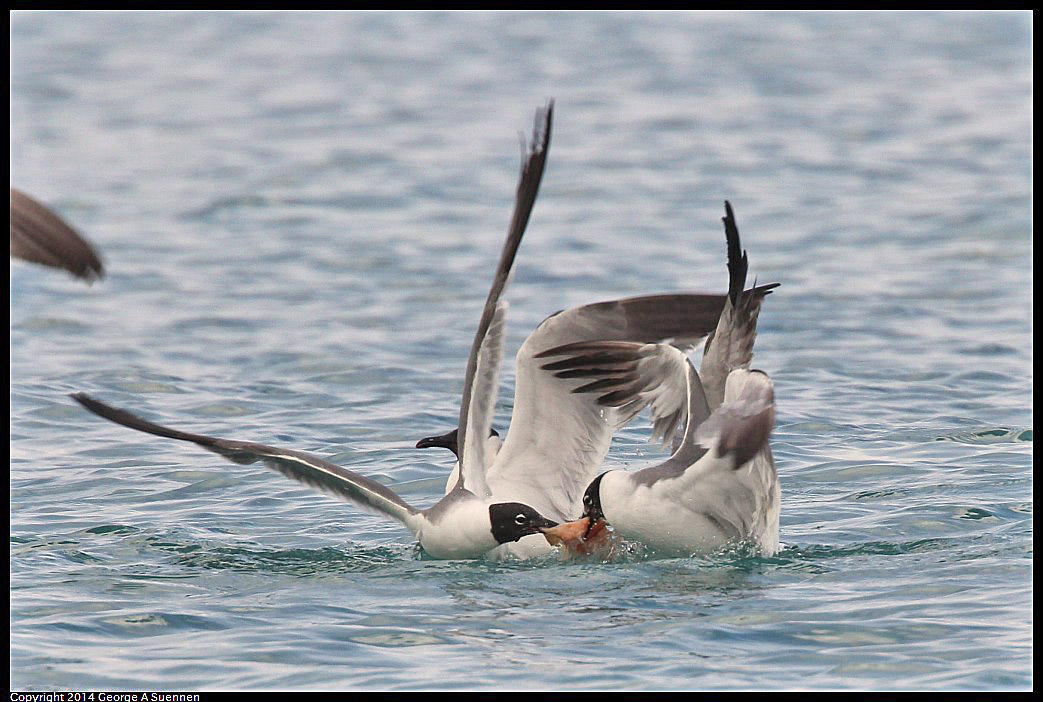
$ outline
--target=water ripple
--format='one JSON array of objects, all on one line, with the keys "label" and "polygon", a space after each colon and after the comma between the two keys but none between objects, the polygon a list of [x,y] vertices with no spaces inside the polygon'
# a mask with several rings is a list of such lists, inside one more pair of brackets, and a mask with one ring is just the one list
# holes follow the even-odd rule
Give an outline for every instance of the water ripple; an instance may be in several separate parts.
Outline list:
[{"label": "water ripple", "polygon": [[[28,263],[13,262],[10,289],[11,683],[14,689],[474,690],[1027,689],[1032,685],[1032,26],[1028,12],[930,13],[109,13],[18,12],[11,15],[11,181],[56,207],[102,248],[110,275],[93,287]],[[765,559],[741,546],[694,558],[662,558],[630,544],[616,561],[446,562],[425,558],[402,526],[294,484],[258,465],[237,466],[197,447],[134,433],[86,414],[66,396],[82,390],[182,429],[307,450],[369,475],[425,506],[441,495],[452,456],[413,449],[416,440],[455,426],[464,361],[511,208],[518,162],[518,135],[547,96],[558,99],[553,149],[511,288],[507,359],[547,314],[577,304],[651,292],[726,290],[720,223],[722,200],[734,204],[754,276],[783,284],[763,305],[754,363],[775,377],[779,416],[773,443],[782,489],[782,551]],[[606,466],[636,468],[661,457],[643,420],[615,436]],[[508,429],[515,371],[507,362],[494,426]]]}]

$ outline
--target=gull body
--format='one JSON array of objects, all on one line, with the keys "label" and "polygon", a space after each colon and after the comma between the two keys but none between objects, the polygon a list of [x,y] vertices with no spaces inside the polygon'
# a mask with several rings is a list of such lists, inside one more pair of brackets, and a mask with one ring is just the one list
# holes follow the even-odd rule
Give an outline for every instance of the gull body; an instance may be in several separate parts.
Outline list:
[{"label": "gull body", "polygon": [[[479,465],[486,466],[481,476],[491,497],[529,504],[551,520],[566,521],[581,513],[583,488],[593,479],[608,452],[612,434],[637,415],[649,400],[637,398],[626,406],[607,406],[584,389],[590,382],[583,369],[563,370],[542,360],[543,350],[595,339],[630,339],[640,343],[670,340],[665,345],[681,354],[714,330],[726,304],[726,295],[678,293],[635,297],[590,304],[557,312],[546,319],[529,335],[516,354],[514,412],[504,442],[479,425],[473,433],[487,435]],[[557,552],[543,537],[537,534],[499,547],[489,557],[529,558]],[[485,408],[490,422],[499,380],[498,369],[494,372],[476,374],[473,394]],[[443,446],[457,453],[453,440],[459,437],[459,429],[420,441],[417,446]],[[747,291],[751,298],[759,301],[775,286],[764,286]],[[446,486],[448,490],[460,474],[462,460],[458,460]],[[483,352],[480,365],[490,368],[500,360]],[[504,334],[501,322],[490,327],[489,339]],[[505,311],[505,302],[497,303]]]},{"label": "gull body", "polygon": [[672,466],[676,470],[610,471],[603,474],[589,492],[585,517],[596,517],[598,512],[622,538],[644,544],[660,554],[685,555],[708,552],[730,543],[748,540],[765,556],[777,552],[780,491],[767,441],[775,419],[773,384],[765,373],[737,368],[728,375],[723,403],[698,429],[690,444],[707,450],[688,467]]},{"label": "gull body", "polygon": [[[512,451],[500,458],[506,446],[497,432],[491,430],[484,448],[488,480],[498,497],[528,501],[552,519],[569,520],[581,511],[580,495],[584,486],[594,477],[608,451],[611,436],[645,405],[639,401],[624,409],[599,404],[595,398],[577,392],[592,379],[581,368],[559,373],[538,358],[544,349],[593,340],[622,340],[641,344],[663,342],[679,350],[692,348],[707,335],[715,332],[727,302],[726,294],[673,293],[641,296],[594,303],[557,312],[543,321],[518,350],[515,410],[507,437]],[[448,493],[460,476],[460,457],[457,445],[458,428],[444,434],[420,439],[416,448],[446,447],[457,459],[445,487]],[[499,555],[529,557],[551,552],[545,539],[533,537],[499,548]],[[500,376],[489,372],[475,392],[487,398],[495,398]],[[758,302],[776,286],[767,284],[746,292]],[[502,333],[502,326],[490,333]]]},{"label": "gull body", "polygon": [[702,379],[686,355],[667,345],[617,342],[592,342],[567,345],[546,351],[541,357],[561,358],[545,368],[586,368],[592,377],[600,377],[601,385],[589,387],[585,391],[603,393],[598,401],[617,407],[644,401],[652,407],[654,435],[669,441],[673,435],[673,453],[665,462],[632,472],[614,469],[601,474],[584,490],[582,519],[548,530],[548,540],[574,550],[604,519],[624,539],[641,542],[661,554],[690,554],[709,551],[728,543],[745,540],[754,543],[762,554],[777,552],[780,490],[768,440],[775,420],[774,385],[763,371],[749,370],[761,298],[743,290],[748,266],[730,205],[726,203],[725,231],[728,243],[729,293],[717,326],[705,345]]}]

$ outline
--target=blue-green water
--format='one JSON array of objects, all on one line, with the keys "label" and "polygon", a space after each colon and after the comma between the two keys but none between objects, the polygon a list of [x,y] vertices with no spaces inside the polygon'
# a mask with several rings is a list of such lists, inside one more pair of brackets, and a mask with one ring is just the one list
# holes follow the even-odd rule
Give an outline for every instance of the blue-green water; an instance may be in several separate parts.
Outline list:
[{"label": "blue-green water", "polygon": [[[1032,685],[1031,14],[15,14],[12,18],[11,182],[55,206],[103,248],[110,276],[90,288],[60,273],[15,261],[11,278],[11,672],[15,688],[222,689],[1026,689]],[[449,455],[413,449],[416,439],[454,427],[464,361],[508,220],[519,157],[518,136],[550,95],[558,102],[548,169],[511,287],[509,355],[545,315],[567,306],[644,292],[725,290],[722,200],[732,201],[757,280],[783,283],[763,308],[755,364],[775,377],[779,414],[773,445],[782,487],[782,553],[770,559],[729,552],[702,559],[629,559],[616,563],[490,563],[422,561],[402,526],[308,490],[258,466],[235,466],[195,447],[140,434],[90,416],[65,396],[79,390],[184,429],[312,451],[391,484],[419,506],[434,502],[450,466]],[[638,466],[653,456],[642,421],[617,437],[607,464]],[[508,367],[496,425],[509,422],[514,369]]]}]

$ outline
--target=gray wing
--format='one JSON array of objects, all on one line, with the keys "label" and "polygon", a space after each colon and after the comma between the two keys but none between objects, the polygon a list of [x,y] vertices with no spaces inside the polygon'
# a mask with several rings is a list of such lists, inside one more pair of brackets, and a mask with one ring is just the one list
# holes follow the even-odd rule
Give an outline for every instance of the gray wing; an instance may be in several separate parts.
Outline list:
[{"label": "gray wing", "polygon": [[608,451],[612,434],[648,403],[657,403],[657,434],[669,437],[685,406],[676,368],[687,360],[683,352],[672,346],[623,341],[584,341],[592,337],[634,334],[634,327],[627,325],[626,305],[614,302],[570,310],[548,318],[531,334],[518,352],[514,409],[508,434],[487,476],[494,493],[529,504],[553,518],[569,518]]},{"label": "gray wing", "polygon": [[[646,343],[667,341],[679,348],[690,348],[717,325],[726,296],[677,293],[635,297],[595,303],[558,312],[543,321],[517,352],[514,409],[508,434],[486,477],[498,495],[511,496],[553,517],[570,518],[582,494],[609,451],[611,435],[652,399],[649,394],[634,398],[638,402],[599,403],[597,396],[577,388],[610,378],[603,371],[626,374],[641,358],[637,350]],[[658,394],[661,415],[653,418],[658,424],[657,435],[670,438],[671,428],[687,417],[682,393]],[[573,366],[568,358],[574,354],[587,355],[587,350],[576,347],[554,358],[554,351],[574,343],[632,342],[632,346],[610,351],[594,359],[585,358]],[[761,298],[769,289],[750,291]],[[653,360],[646,357],[644,371],[648,371]],[[584,365],[596,359],[598,369]],[[676,398],[668,410],[667,397]],[[569,371],[565,376],[554,374],[559,371]]]},{"label": "gray wing", "polygon": [[726,215],[723,219],[727,243],[729,279],[729,291],[714,331],[707,340],[700,368],[700,374],[711,410],[720,406],[723,400],[726,379],[731,370],[738,368],[749,368],[752,361],[757,321],[763,297],[779,284],[764,285],[743,292],[748,269],[747,253],[741,249],[738,231],[730,203],[725,201]]},{"label": "gray wing", "polygon": [[654,468],[649,477],[677,473],[698,460],[707,451],[693,441],[695,430],[710,414],[699,376],[686,355],[680,350],[666,344],[642,344],[618,341],[610,342],[599,341],[570,344],[544,352],[540,357],[561,359],[544,364],[543,369],[565,384],[572,384],[571,393],[589,395],[599,406],[615,408],[623,420],[632,416],[648,405],[651,409],[653,424],[652,440],[670,441],[679,425],[683,426],[683,436],[667,463]]},{"label": "gray wing", "polygon": [[646,487],[677,508],[701,514],[716,524],[725,533],[737,537],[753,535],[770,554],[777,550],[779,491],[775,466],[768,441],[776,419],[773,386],[769,377],[761,371],[738,369],[728,375],[723,403],[704,421],[696,425],[690,422],[680,448],[666,462],[628,474],[635,488]]},{"label": "gray wing", "polygon": [[627,341],[645,343],[668,342],[679,348],[693,347],[716,327],[726,300],[726,295],[674,293],[632,297],[589,304],[557,312],[546,319],[540,326],[547,325],[545,343],[560,345],[579,341]]},{"label": "gray wing", "polygon": [[314,456],[302,452],[271,447],[260,444],[224,439],[180,431],[152,423],[124,410],[109,406],[82,393],[70,396],[92,413],[129,428],[167,438],[191,442],[216,453],[235,463],[248,464],[258,461],[292,479],[364,507],[389,515],[410,526],[409,517],[419,512],[386,487],[375,481]]},{"label": "gray wing", "polygon": [[[544,320],[526,343],[539,359],[555,355],[566,356],[596,354],[578,361],[579,366],[571,366],[573,362],[564,357],[553,363],[543,362],[534,365],[543,370],[566,371],[570,373],[553,373],[556,378],[583,377],[620,384],[621,377],[609,375],[616,369],[610,362],[606,367],[598,362],[598,343],[629,342],[637,346],[615,347],[617,352],[624,348],[632,350],[644,344],[666,343],[680,350],[688,350],[717,327],[727,301],[727,295],[675,293],[633,297],[590,304],[558,312]],[[652,440],[668,441],[674,435],[672,428],[686,420],[683,392],[659,396],[653,411],[655,425]],[[614,403],[621,410],[615,417],[617,429],[643,408],[646,402],[630,406]],[[682,384],[686,365],[680,357],[667,354],[665,350],[656,350],[654,354],[673,359],[674,368],[678,373],[677,388]],[[743,294],[759,301],[777,286],[773,284],[750,289]],[[533,366],[529,357],[518,352],[518,373]],[[644,378],[659,383],[666,377],[646,372]],[[580,383],[564,386],[568,392],[579,392]],[[664,404],[669,396],[676,401],[669,408]],[[601,350],[611,360],[614,355],[606,348]],[[644,353],[647,361],[652,351],[648,349]],[[542,373],[536,373],[538,383]]]},{"label": "gray wing", "polygon": [[[766,451],[771,483],[775,481],[774,466],[771,462],[768,441],[775,422],[775,408],[772,382],[764,372],[739,369],[728,375],[726,401],[702,421],[689,421],[679,448],[663,463],[636,471],[630,476],[634,484],[650,486],[660,481],[673,478],[682,478],[687,482],[702,480],[715,480],[711,476],[719,473],[721,477],[715,482],[733,486],[737,480],[751,484],[746,486],[751,494],[763,495],[768,492],[763,475],[738,476],[733,473],[759,454]],[[718,494],[731,494],[725,488],[719,485]],[[689,375],[697,378],[694,369],[690,367]],[[705,398],[698,401],[705,409]],[[712,496],[714,491],[707,490],[707,494]]]},{"label": "gray wing", "polygon": [[10,245],[10,255],[29,261],[63,269],[90,282],[104,276],[103,265],[97,253],[87,241],[54,212],[41,203],[15,188],[11,188],[10,211],[11,232]]},{"label": "gray wing", "polygon": [[[493,363],[491,357],[497,354],[483,352],[483,347],[492,344],[499,345],[499,353],[502,357],[502,337],[489,333],[498,315],[502,324],[503,309],[499,305],[499,300],[507,284],[513,262],[533,208],[543,173],[550,139],[553,111],[553,100],[546,107],[537,113],[535,126],[527,157],[523,163],[516,195],[514,210],[502,253],[468,358],[458,425],[458,451],[461,463],[460,481],[456,484],[478,494],[488,493],[485,473],[487,465],[484,454],[485,439],[489,434],[494,402],[483,402],[479,412],[470,411],[476,400],[476,391],[489,392],[489,374],[498,375],[499,357]],[[485,365],[483,381],[475,383],[480,364]],[[476,440],[468,441],[469,436],[474,436]]]},{"label": "gray wing", "polygon": [[735,369],[727,378],[723,404],[698,426],[691,438],[692,442],[721,456],[733,456],[736,469],[748,462],[766,446],[775,422],[775,406],[773,384],[768,375],[758,370]]},{"label": "gray wing", "polygon": [[566,385],[572,394],[591,394],[597,406],[616,408],[621,422],[628,421],[645,407],[650,405],[653,421],[652,441],[670,442],[678,425],[686,423],[689,416],[694,416],[696,425],[709,415],[699,378],[685,353],[672,345],[653,343],[644,344],[626,341],[593,341],[567,344],[537,354],[537,358],[546,359],[541,368]]},{"label": "gray wing", "polygon": [[[632,297],[589,304],[556,312],[541,323],[539,331],[547,337],[541,342],[549,345],[583,341],[616,340],[646,343],[667,342],[681,349],[693,347],[716,327],[726,300],[726,295],[681,293]],[[495,315],[479,355],[471,397],[473,403],[487,397],[491,405],[495,405],[503,347],[504,324],[498,324]],[[756,295],[765,295],[772,285],[748,291]],[[486,465],[492,460],[493,455],[486,455]]]},{"label": "gray wing", "polygon": [[[493,420],[499,392],[500,370],[502,362],[506,323],[507,301],[499,301],[496,306],[486,337],[481,346],[475,371],[468,414],[469,430],[466,434],[471,437],[487,437]],[[459,451],[458,467],[466,460],[470,466],[487,467],[494,457],[488,453],[488,440],[477,440],[471,439]],[[485,481],[485,472],[472,470],[469,474],[468,489],[484,492],[487,487]],[[450,479],[447,484],[447,492],[456,487],[456,481]],[[456,470],[458,478],[462,472]]]}]

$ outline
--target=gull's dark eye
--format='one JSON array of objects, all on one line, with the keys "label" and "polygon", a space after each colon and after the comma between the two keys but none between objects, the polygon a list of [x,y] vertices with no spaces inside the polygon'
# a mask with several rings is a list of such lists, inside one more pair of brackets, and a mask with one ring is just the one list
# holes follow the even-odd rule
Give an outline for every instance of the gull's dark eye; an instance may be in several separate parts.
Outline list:
[{"label": "gull's dark eye", "polygon": [[585,494],[583,498],[583,504],[589,506],[591,502],[591,498],[589,494]]},{"label": "gull's dark eye", "polygon": [[528,519],[525,514],[518,514],[514,520],[517,525],[523,525],[527,523]]}]

